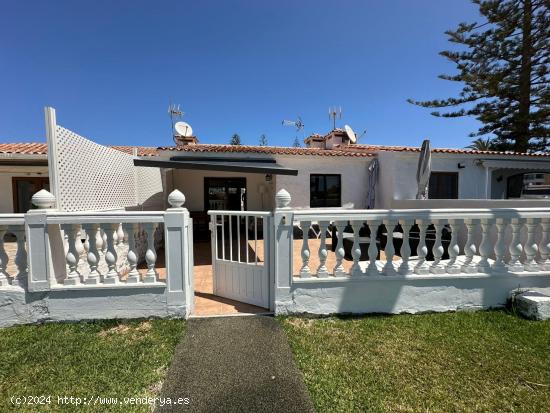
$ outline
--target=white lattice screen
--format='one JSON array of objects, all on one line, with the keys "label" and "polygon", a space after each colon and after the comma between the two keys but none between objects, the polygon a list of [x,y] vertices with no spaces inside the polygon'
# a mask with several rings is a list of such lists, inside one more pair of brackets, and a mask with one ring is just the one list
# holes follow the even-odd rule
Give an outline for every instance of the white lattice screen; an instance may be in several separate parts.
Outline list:
[{"label": "white lattice screen", "polygon": [[55,126],[54,142],[55,154],[48,160],[55,163],[55,168],[50,168],[56,176],[54,177],[56,194],[59,209],[65,211],[78,211],[116,209],[141,205],[146,209],[163,208],[163,189],[160,169],[137,167],[133,165],[133,156],[111,148],[93,142],[61,126]]}]

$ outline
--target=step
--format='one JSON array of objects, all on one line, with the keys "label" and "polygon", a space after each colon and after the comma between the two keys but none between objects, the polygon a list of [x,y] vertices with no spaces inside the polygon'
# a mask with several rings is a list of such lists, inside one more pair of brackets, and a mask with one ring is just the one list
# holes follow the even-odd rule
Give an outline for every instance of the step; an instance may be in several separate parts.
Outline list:
[{"label": "step", "polygon": [[544,294],[540,292],[529,290],[515,295],[515,301],[517,309],[521,315],[529,319],[538,320],[550,320],[550,296]]}]

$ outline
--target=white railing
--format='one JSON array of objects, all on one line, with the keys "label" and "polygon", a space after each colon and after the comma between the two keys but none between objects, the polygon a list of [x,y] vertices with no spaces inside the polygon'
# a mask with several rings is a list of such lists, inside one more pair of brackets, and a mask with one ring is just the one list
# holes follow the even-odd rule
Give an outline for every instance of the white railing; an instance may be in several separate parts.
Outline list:
[{"label": "white railing", "polygon": [[[26,285],[27,269],[27,254],[25,244],[24,214],[0,214],[0,287],[17,286],[23,287]],[[9,242],[8,247],[4,241],[6,236],[14,236],[15,240]]]},{"label": "white railing", "polygon": [[[467,274],[481,273],[492,274],[550,271],[550,208],[523,208],[519,209],[472,209],[406,210],[300,210],[288,211],[293,221],[302,231],[301,264],[298,271],[294,271],[294,277],[301,278],[351,277],[372,276]],[[330,253],[326,240],[331,231],[333,235],[334,262],[333,266],[326,265]],[[314,269],[310,264],[312,253],[311,238],[319,239],[314,248],[318,258],[318,264]],[[352,261],[348,271],[343,265],[346,257]]]},{"label": "white railing", "polygon": [[[155,235],[164,223],[164,211],[156,212],[113,212],[83,213],[56,212],[48,214],[46,220],[47,226],[56,225],[63,231],[66,241],[63,246],[59,241],[53,243],[50,237],[50,245],[53,256],[63,247],[63,253],[66,264],[64,272],[58,270],[52,284],[65,286],[96,285],[130,285],[165,283],[159,277],[156,267],[157,256],[155,242]],[[137,267],[143,257],[148,267],[144,274],[140,274]]]},{"label": "white railing", "polygon": [[264,248],[264,235],[269,234],[268,219],[272,214],[271,212],[247,211],[221,211],[215,210],[207,212],[211,219],[210,226],[213,257],[219,260],[233,262],[255,265],[264,265],[265,257],[266,252]]}]

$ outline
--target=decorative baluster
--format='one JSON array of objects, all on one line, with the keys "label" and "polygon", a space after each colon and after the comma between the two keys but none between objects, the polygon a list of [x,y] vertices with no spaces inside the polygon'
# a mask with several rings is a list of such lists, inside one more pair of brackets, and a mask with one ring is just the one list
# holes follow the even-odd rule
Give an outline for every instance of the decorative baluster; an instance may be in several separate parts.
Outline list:
[{"label": "decorative baluster", "polygon": [[9,258],[5,250],[4,243],[4,236],[7,230],[7,226],[0,226],[0,286],[6,286],[10,285],[9,276],[6,270]]},{"label": "decorative baluster", "polygon": [[16,226],[9,229],[16,237],[17,246],[17,250],[14,262],[15,262],[18,271],[17,276],[12,279],[12,285],[17,286],[26,287],[28,279],[28,264],[26,246],[25,237],[26,235],[24,226]]},{"label": "decorative baluster", "polygon": [[95,285],[100,284],[101,280],[101,275],[99,271],[98,272],[99,256],[98,247],[101,248],[102,240],[100,245],[98,245],[98,239],[97,234],[101,231],[100,224],[83,224],[83,228],[88,236],[86,241],[84,245],[87,251],[87,260],[90,270],[89,274],[85,281],[86,284]]},{"label": "decorative baluster", "polygon": [[482,236],[479,248],[479,253],[481,258],[478,264],[478,268],[479,272],[486,273],[491,273],[491,268],[488,259],[489,255],[491,251],[491,245],[490,236],[489,232],[492,225],[491,220],[487,219],[481,219],[481,224]]},{"label": "decorative baluster", "polygon": [[476,252],[476,247],[474,241],[474,230],[477,224],[475,220],[471,219],[467,219],[464,221],[467,229],[467,238],[464,249],[465,255],[466,257],[462,266],[462,271],[466,273],[474,273],[478,272],[478,267],[474,260],[474,256]]},{"label": "decorative baluster", "polygon": [[538,219],[534,218],[528,218],[526,223],[527,231],[527,239],[525,245],[526,262],[524,267],[526,271],[534,272],[538,272],[540,269],[538,264],[535,259],[538,251],[538,247],[535,238],[535,231],[538,225]]},{"label": "decorative baluster", "polygon": [[549,260],[550,252],[550,218],[543,218],[541,221],[542,233],[542,237],[539,245],[540,257],[539,266],[542,271],[550,271],[550,258]]},{"label": "decorative baluster", "polygon": [[78,271],[78,263],[80,258],[78,253],[76,244],[77,240],[77,235],[79,232],[79,225],[71,224],[63,224],[62,227],[65,233],[67,240],[67,247],[66,262],[69,268],[69,272],[66,277],[64,281],[64,285],[77,285],[81,283],[81,279],[80,274]]},{"label": "decorative baluster", "polygon": [[154,241],[154,237],[156,225],[155,223],[145,223],[144,227],[147,234],[147,250],[145,256],[147,264],[148,269],[145,276],[143,280],[144,283],[153,283],[157,281],[157,277],[158,275],[155,269],[155,266],[157,257],[155,249]]},{"label": "decorative baluster", "polygon": [[520,258],[523,251],[523,248],[521,244],[520,235],[522,224],[519,218],[512,218],[510,224],[512,231],[512,239],[509,246],[510,260],[508,266],[509,271],[516,272],[520,272],[524,271],[524,268],[520,261]]},{"label": "decorative baluster", "polygon": [[124,230],[127,234],[129,247],[127,257],[130,268],[127,279],[127,283],[140,283],[140,274],[137,269],[138,259],[136,248],[135,236],[139,226],[135,223],[124,223]]},{"label": "decorative baluster", "polygon": [[105,260],[107,264],[108,268],[108,272],[104,275],[104,284],[119,284],[119,274],[116,267],[117,263],[117,254],[114,241],[114,235],[118,228],[118,224],[114,223],[110,223],[105,225],[104,226],[104,232],[106,236],[107,240],[107,250],[105,254]]},{"label": "decorative baluster", "polygon": [[505,237],[505,230],[507,226],[505,219],[501,218],[497,218],[495,223],[497,230],[497,238],[494,249],[495,256],[495,260],[492,266],[492,270],[497,273],[501,273],[506,271],[506,266],[504,258],[506,252]]},{"label": "decorative baluster", "polygon": [[401,219],[399,222],[403,230],[403,240],[402,245],[400,250],[400,254],[402,259],[401,265],[399,267],[398,272],[403,275],[408,275],[413,273],[413,269],[409,261],[411,253],[410,242],[410,228],[412,224],[411,221]]},{"label": "decorative baluster", "polygon": [[117,237],[117,241],[116,244],[118,245],[122,245],[124,242],[124,232],[122,224],[120,224],[117,229],[116,233]]},{"label": "decorative baluster", "polygon": [[367,275],[380,275],[376,264],[378,253],[378,248],[376,243],[376,239],[380,222],[381,221],[375,220],[370,220],[367,222],[370,230],[370,241],[368,250],[369,264],[367,268]]},{"label": "decorative baluster", "polygon": [[426,262],[426,258],[428,251],[426,244],[426,232],[428,224],[425,220],[417,220],[417,224],[419,228],[419,243],[417,248],[417,252],[418,260],[416,265],[414,269],[415,274],[422,275],[429,274],[429,266]]},{"label": "decorative baluster", "polygon": [[384,252],[385,252],[385,256],[386,260],[385,264],[383,268],[383,274],[388,275],[395,275],[396,272],[393,263],[393,258],[395,253],[395,249],[393,243],[393,234],[396,224],[396,220],[389,220],[387,219],[382,221],[386,228],[387,236],[387,240]]},{"label": "decorative baluster", "polygon": [[435,232],[435,239],[433,249],[434,260],[430,267],[430,273],[435,274],[442,274],[446,273],[445,268],[441,262],[444,251],[442,243],[442,234],[443,224],[442,220],[436,219],[432,221],[434,226]]},{"label": "decorative baluster", "polygon": [[301,251],[302,265],[300,272],[300,278],[309,278],[311,275],[311,271],[309,265],[310,255],[310,251],[308,243],[309,234],[309,230],[311,225],[311,221],[301,221],[300,224],[303,234],[303,242]]},{"label": "decorative baluster", "polygon": [[320,245],[318,253],[319,255],[320,264],[317,271],[317,277],[322,278],[328,277],[328,270],[326,266],[326,262],[328,255],[326,244],[326,233],[329,223],[328,221],[319,221],[320,236],[321,234],[320,241]]},{"label": "decorative baluster", "polygon": [[335,252],[336,258],[336,264],[334,268],[334,276],[345,276],[346,274],[342,263],[345,255],[345,251],[343,245],[343,233],[345,226],[345,222],[339,221],[334,223],[337,229],[338,237],[337,244]]},{"label": "decorative baluster", "polygon": [[359,237],[359,232],[363,225],[363,221],[352,221],[351,225],[353,229],[353,243],[351,253],[353,259],[353,263],[350,272],[351,276],[355,277],[363,275],[363,273],[359,264],[360,259],[361,255],[361,251]]},{"label": "decorative baluster", "polygon": [[108,242],[107,235],[104,229],[102,227],[101,234],[101,241],[102,239],[101,247],[101,253],[105,256],[107,252]]},{"label": "decorative baluster", "polygon": [[452,219],[448,221],[451,237],[450,243],[448,248],[449,260],[445,268],[447,273],[452,274],[456,274],[460,273],[461,269],[457,262],[457,258],[459,254],[460,249],[458,243],[458,233],[461,220]]}]

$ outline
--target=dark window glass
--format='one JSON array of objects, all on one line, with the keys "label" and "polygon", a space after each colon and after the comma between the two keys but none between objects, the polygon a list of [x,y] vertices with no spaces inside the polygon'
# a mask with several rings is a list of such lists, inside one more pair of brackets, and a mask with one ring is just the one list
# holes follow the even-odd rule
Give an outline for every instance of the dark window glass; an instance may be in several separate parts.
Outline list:
[{"label": "dark window glass", "polygon": [[458,172],[432,172],[430,176],[428,198],[431,199],[458,199]]},{"label": "dark window glass", "polygon": [[312,174],[310,177],[310,207],[341,207],[341,175],[330,175]]},{"label": "dark window glass", "polygon": [[42,189],[49,190],[49,179],[42,177],[12,177],[13,187],[13,207],[15,213],[26,213],[28,210],[36,208],[32,204],[31,199],[34,194]]}]

